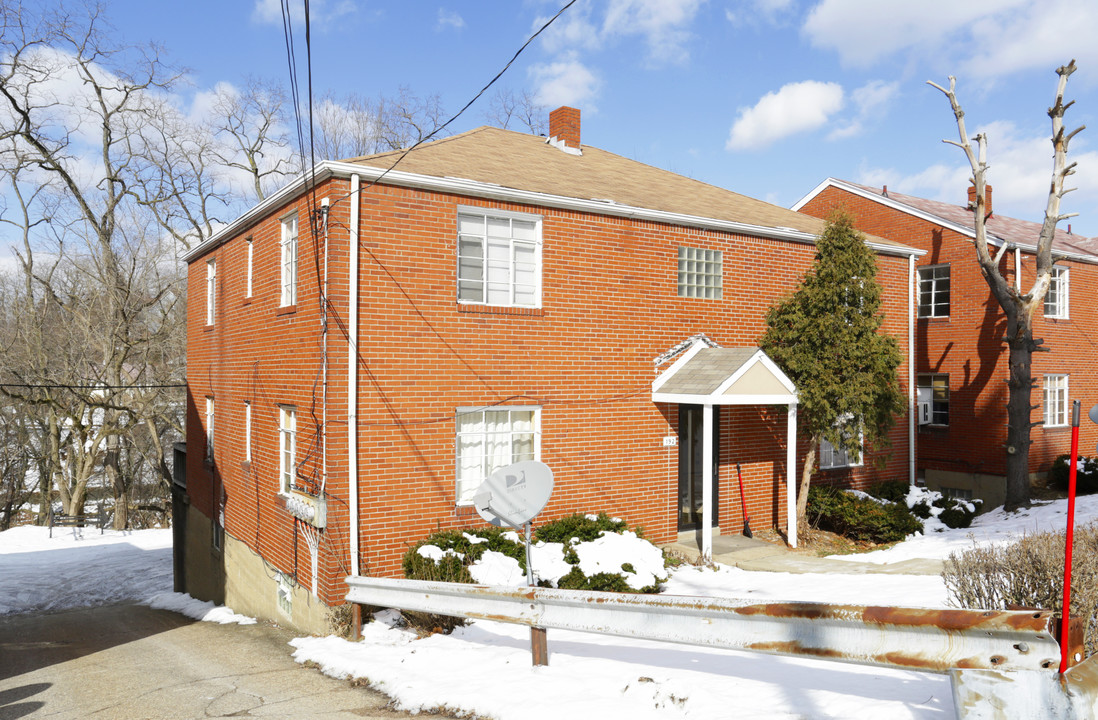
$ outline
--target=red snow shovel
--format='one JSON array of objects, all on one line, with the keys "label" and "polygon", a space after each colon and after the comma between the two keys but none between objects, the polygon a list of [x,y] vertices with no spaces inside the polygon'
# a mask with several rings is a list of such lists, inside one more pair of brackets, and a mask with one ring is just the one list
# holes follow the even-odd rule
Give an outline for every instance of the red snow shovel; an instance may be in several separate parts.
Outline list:
[{"label": "red snow shovel", "polygon": [[749,538],[753,538],[753,535],[749,525],[749,520],[746,508],[742,478],[741,468],[739,463],[737,463],[737,474],[741,498],[741,506],[744,519],[743,535]]}]

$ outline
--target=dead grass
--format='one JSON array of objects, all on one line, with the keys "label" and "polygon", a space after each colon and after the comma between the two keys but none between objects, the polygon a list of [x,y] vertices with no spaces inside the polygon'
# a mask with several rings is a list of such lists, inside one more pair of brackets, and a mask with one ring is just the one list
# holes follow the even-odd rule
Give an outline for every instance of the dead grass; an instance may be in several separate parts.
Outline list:
[{"label": "dead grass", "polygon": [[865,541],[856,541],[828,531],[817,529],[810,529],[807,533],[799,535],[797,548],[788,548],[786,534],[777,528],[753,530],[753,538],[786,547],[793,553],[818,557],[833,555],[858,554],[889,547],[893,544],[877,544]]}]

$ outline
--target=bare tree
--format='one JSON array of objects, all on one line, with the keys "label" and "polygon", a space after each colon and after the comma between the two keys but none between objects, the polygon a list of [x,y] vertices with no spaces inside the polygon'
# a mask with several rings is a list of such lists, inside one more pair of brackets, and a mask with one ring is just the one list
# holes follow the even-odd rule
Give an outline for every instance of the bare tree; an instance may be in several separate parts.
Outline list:
[{"label": "bare tree", "polygon": [[[409,147],[433,135],[441,125],[445,114],[438,95],[421,97],[403,86],[396,96],[368,99],[354,93],[341,100],[331,95],[324,95],[315,106],[313,115],[314,131],[312,147],[302,147],[302,153],[315,155],[316,159],[346,159]],[[311,164],[311,158],[305,157],[305,165]]]},{"label": "bare tree", "polygon": [[295,163],[288,130],[285,94],[279,85],[250,77],[240,90],[227,85],[219,86],[213,107],[212,134],[224,143],[217,156],[222,166],[243,172],[251,181],[255,201],[263,201],[274,185],[278,184],[300,168]]},{"label": "bare tree", "polygon": [[993,255],[989,248],[986,229],[987,137],[982,133],[975,135],[975,149],[966,132],[964,112],[957,98],[955,77],[949,76],[949,90],[933,82],[927,82],[947,96],[955,116],[960,140],[944,140],[962,149],[970,165],[976,197],[974,213],[975,242],[977,257],[984,278],[1007,318],[1005,341],[1009,348],[1007,463],[1005,510],[1012,510],[1030,505],[1029,463],[1030,433],[1032,427],[1031,412],[1038,407],[1032,404],[1031,396],[1035,381],[1032,376],[1032,353],[1045,350],[1042,340],[1033,338],[1033,319],[1049,288],[1053,263],[1052,244],[1058,222],[1076,215],[1060,213],[1061,198],[1072,189],[1064,187],[1065,179],[1074,173],[1075,163],[1067,160],[1070,140],[1085,127],[1066,132],[1063,123],[1064,114],[1074,101],[1063,103],[1067,80],[1076,68],[1073,60],[1056,70],[1059,77],[1054,103],[1048,111],[1052,123],[1053,169],[1045,215],[1036,248],[1036,277],[1031,287],[1024,293],[1004,278],[1000,270],[1000,262],[1009,248],[1005,242]]},{"label": "bare tree", "polygon": [[492,98],[485,117],[491,124],[504,129],[509,129],[513,125],[520,125],[534,135],[542,136],[548,132],[548,109],[543,105],[537,103],[532,93],[525,89],[518,95],[509,89],[500,89]]}]

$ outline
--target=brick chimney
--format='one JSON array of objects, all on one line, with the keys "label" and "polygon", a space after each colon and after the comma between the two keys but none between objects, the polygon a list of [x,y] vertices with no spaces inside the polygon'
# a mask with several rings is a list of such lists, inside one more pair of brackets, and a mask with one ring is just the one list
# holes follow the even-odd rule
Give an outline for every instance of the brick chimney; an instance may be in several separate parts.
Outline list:
[{"label": "brick chimney", "polygon": [[549,138],[556,138],[563,143],[565,147],[580,149],[581,131],[580,110],[571,107],[563,106],[550,112],[549,119]]},{"label": "brick chimney", "polygon": [[[985,187],[985,197],[986,201],[985,218],[991,216],[992,212],[992,186],[988,183]],[[974,210],[976,206],[976,190],[974,185],[969,185],[968,190],[968,208]]]}]

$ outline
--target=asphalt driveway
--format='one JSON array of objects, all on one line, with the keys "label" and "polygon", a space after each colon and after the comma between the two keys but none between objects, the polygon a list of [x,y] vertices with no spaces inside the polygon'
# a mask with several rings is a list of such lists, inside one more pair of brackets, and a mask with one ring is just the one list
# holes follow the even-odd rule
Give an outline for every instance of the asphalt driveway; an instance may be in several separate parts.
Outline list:
[{"label": "asphalt driveway", "polygon": [[193,621],[179,614],[136,605],[117,605],[47,614],[26,614],[0,618],[0,720],[23,718],[159,720],[235,717],[392,719],[411,716],[386,709],[386,696],[327,676],[293,662],[288,642],[294,634],[266,624],[243,626]]}]

